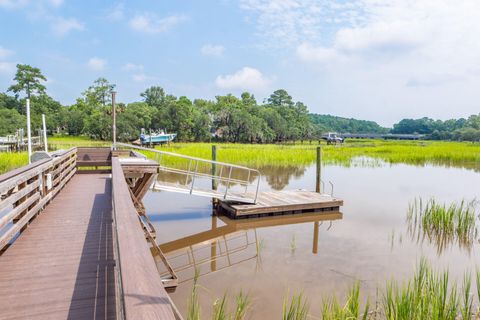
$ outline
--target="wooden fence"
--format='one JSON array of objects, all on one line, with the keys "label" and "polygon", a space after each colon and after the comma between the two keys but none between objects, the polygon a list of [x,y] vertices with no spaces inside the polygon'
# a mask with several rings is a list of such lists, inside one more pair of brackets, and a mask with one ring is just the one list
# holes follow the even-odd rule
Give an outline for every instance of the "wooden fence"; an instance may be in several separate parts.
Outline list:
[{"label": "wooden fence", "polygon": [[77,148],[72,148],[65,151],[60,151],[52,154],[52,159],[44,159],[18,169],[9,172],[0,176],[0,252],[6,249],[18,233],[23,231],[27,226],[30,221],[34,218],[63,187],[71,178],[76,173],[76,166]]}]

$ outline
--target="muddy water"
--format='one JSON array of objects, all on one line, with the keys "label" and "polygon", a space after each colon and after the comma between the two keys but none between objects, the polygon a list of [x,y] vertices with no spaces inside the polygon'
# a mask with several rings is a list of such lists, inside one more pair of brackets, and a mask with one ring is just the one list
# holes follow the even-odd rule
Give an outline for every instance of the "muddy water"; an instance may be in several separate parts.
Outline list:
[{"label": "muddy water", "polygon": [[[209,319],[212,301],[227,292],[232,296],[242,290],[252,297],[251,319],[276,319],[280,317],[284,296],[301,290],[310,301],[310,314],[319,316],[322,297],[337,294],[340,298],[357,279],[361,282],[362,294],[375,299],[377,288],[382,291],[385,281],[394,277],[401,280],[410,276],[418,260],[424,255],[436,268],[448,268],[454,278],[461,279],[465,270],[474,270],[480,262],[478,241],[468,249],[453,242],[442,251],[433,243],[412,238],[408,231],[406,219],[407,204],[416,197],[433,198],[446,202],[480,198],[480,172],[471,170],[430,166],[388,165],[357,167],[325,166],[322,173],[323,180],[334,182],[334,194],[344,200],[343,216],[307,217],[302,221],[288,219],[239,225],[222,217],[212,217],[212,205],[209,199],[165,192],[149,193],[145,199],[147,210],[157,230],[157,242],[167,245],[168,254],[174,267],[178,269],[181,283],[172,297],[181,312],[185,314],[190,293],[195,262],[200,264],[200,299],[204,319]],[[264,168],[265,177],[261,180],[261,189],[314,189],[315,166],[303,168]],[[219,257],[213,262],[208,259],[213,256]]]}]

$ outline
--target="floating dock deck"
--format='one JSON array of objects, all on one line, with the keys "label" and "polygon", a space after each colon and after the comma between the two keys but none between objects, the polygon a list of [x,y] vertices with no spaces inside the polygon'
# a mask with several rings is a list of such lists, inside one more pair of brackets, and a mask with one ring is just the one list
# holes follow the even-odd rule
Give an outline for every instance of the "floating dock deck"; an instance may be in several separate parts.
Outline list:
[{"label": "floating dock deck", "polygon": [[253,218],[267,216],[273,216],[287,214],[293,214],[329,211],[338,211],[343,204],[343,200],[339,199],[327,194],[322,194],[311,191],[303,190],[293,190],[289,191],[279,191],[259,192],[256,204],[245,204],[229,201],[220,201],[219,204],[224,213],[234,219],[245,218]]}]

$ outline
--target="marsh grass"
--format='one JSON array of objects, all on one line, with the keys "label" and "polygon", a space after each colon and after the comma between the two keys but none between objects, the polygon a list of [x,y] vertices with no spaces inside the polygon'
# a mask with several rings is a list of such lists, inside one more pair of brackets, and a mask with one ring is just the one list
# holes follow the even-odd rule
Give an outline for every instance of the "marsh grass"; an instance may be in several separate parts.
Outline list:
[{"label": "marsh grass", "polygon": [[[332,146],[322,145],[323,159],[323,164],[337,164],[347,166],[379,166],[384,162],[393,164],[402,163],[419,165],[430,164],[465,167],[479,170],[478,163],[480,159],[480,144],[456,142],[421,141],[395,141],[373,140],[349,140],[342,146]],[[222,161],[251,166],[259,168],[273,164],[277,166],[300,165],[309,165],[315,162],[317,144],[249,144],[215,143],[218,148],[218,160]],[[156,147],[158,149],[207,159],[211,159],[211,143],[175,143],[170,145]]]},{"label": "marsh grass", "polygon": [[282,309],[282,320],[306,320],[308,315],[309,307],[308,302],[302,293],[297,293],[299,294],[294,294],[289,303],[289,299],[285,296]]},{"label": "marsh grass", "polygon": [[349,291],[347,295],[343,304],[339,303],[339,302],[335,296],[329,299],[324,300],[322,306],[322,320],[337,320],[360,319],[368,319],[369,315],[369,308],[370,306],[368,300],[365,305],[363,310],[361,310],[360,305],[360,286],[359,282],[356,282]]},{"label": "marsh grass", "polygon": [[[429,164],[462,167],[475,170],[480,170],[480,144],[457,142],[420,141],[351,140],[340,146],[332,146],[322,145],[323,163],[355,167],[359,166],[364,167],[381,166],[387,163],[393,164],[402,163],[417,165]],[[270,166],[282,167],[295,166],[307,166],[315,162],[317,143],[273,144],[249,144],[215,143],[218,148],[218,160],[225,162],[259,168]],[[79,146],[106,147],[111,145],[111,141],[103,141],[93,140],[83,136],[57,136],[48,138],[50,150],[67,149],[73,146]],[[166,146],[157,146],[156,149],[207,159],[211,159],[211,143],[173,143]],[[189,163],[173,158],[164,157],[164,165],[186,168]],[[151,158],[155,158],[155,153],[147,151],[141,151]],[[206,167],[201,170],[209,171],[211,167]],[[11,169],[6,167],[3,171]]]},{"label": "marsh grass", "polygon": [[[282,308],[282,320],[302,320],[311,319],[334,320],[423,320],[435,320],[480,319],[480,269],[475,270],[476,293],[472,289],[472,277],[470,272],[465,273],[462,282],[458,286],[456,281],[452,281],[448,270],[440,271],[433,269],[425,258],[421,258],[411,278],[401,282],[394,279],[387,281],[383,290],[377,288],[377,294],[373,305],[374,309],[370,309],[371,305],[369,299],[362,298],[360,282],[355,282],[342,301],[333,294],[323,299],[321,303],[321,313],[320,317],[310,314],[309,302],[302,292],[293,294],[290,298],[288,294],[284,297]],[[246,318],[251,302],[248,296],[240,292],[236,297],[236,306],[231,313],[228,309],[228,297],[225,293],[222,298],[215,300],[213,305],[212,320],[241,320]],[[188,305],[188,320],[200,320],[200,308],[198,304],[197,280],[194,281]],[[255,319],[254,313],[251,319]]]},{"label": "marsh grass", "polygon": [[294,254],[297,248],[296,237],[295,232],[292,236],[290,243],[290,250],[292,254]]},{"label": "marsh grass", "polygon": [[414,277],[406,283],[400,284],[393,280],[387,283],[383,303],[383,315],[385,319],[411,320],[418,319],[439,319],[437,320],[449,319],[453,320],[458,317],[460,304],[456,284],[449,281],[449,273],[446,271],[439,273],[434,271],[423,257],[418,266]]},{"label": "marsh grass", "polygon": [[0,152],[0,174],[8,171],[28,164],[28,156],[27,152]]},{"label": "marsh grass", "polygon": [[408,230],[411,236],[418,241],[422,241],[426,239],[437,247],[437,251],[440,255],[450,244],[457,242],[461,248],[470,250],[478,234],[476,223],[477,217],[476,210],[477,204],[476,200],[469,201],[463,200],[458,203],[452,203],[448,205],[444,203],[440,203],[433,198],[426,201],[421,198],[417,198],[409,204],[407,215]]},{"label": "marsh grass", "polygon": [[[228,298],[226,292],[220,299],[216,299],[213,304],[212,316],[212,320],[244,320],[251,303],[249,296],[241,291],[235,298],[235,308],[233,312],[229,312],[228,307]],[[200,270],[197,268],[194,275],[192,289],[188,300],[187,309],[187,320],[201,320],[201,310],[199,300],[199,288],[198,279],[200,275]]]}]

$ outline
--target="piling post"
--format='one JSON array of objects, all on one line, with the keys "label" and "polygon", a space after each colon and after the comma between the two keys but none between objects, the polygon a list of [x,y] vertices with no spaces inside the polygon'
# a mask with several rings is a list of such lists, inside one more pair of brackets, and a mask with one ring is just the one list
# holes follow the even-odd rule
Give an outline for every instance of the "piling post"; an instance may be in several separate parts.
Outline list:
[{"label": "piling post", "polygon": [[31,122],[30,115],[30,100],[28,97],[26,100],[26,106],[27,126],[27,143],[28,157],[29,165],[31,162],[32,149],[31,138],[31,125],[30,120]]},{"label": "piling post", "polygon": [[[216,258],[217,252],[217,242],[216,240],[211,243],[211,261],[210,263],[211,271],[214,272],[217,270],[217,260],[216,262],[217,256]],[[211,228],[211,230],[215,230],[217,227],[217,217],[214,213],[214,215],[212,215]]]},{"label": "piling post", "polygon": [[319,222],[315,220],[314,225],[313,243],[312,252],[313,254],[317,254],[318,252],[318,245],[319,227]]},{"label": "piling post", "polygon": [[116,150],[116,103],[115,99],[116,97],[116,92],[114,91],[111,92],[112,98],[112,130],[113,146],[113,150]]},{"label": "piling post", "polygon": [[[217,184],[217,180],[215,179],[217,170],[216,169],[216,163],[212,163],[211,170],[211,175],[213,176],[212,181],[212,188],[213,190],[217,190],[218,185]],[[212,161],[217,161],[217,147],[216,145],[212,145]]]},{"label": "piling post", "polygon": [[316,150],[316,192],[319,193],[321,192],[321,187],[320,189],[321,181],[321,163],[322,161],[321,148],[319,145]]},{"label": "piling post", "polygon": [[47,132],[46,123],[45,114],[42,114],[42,118],[43,132],[43,139],[45,152],[48,152]]}]

